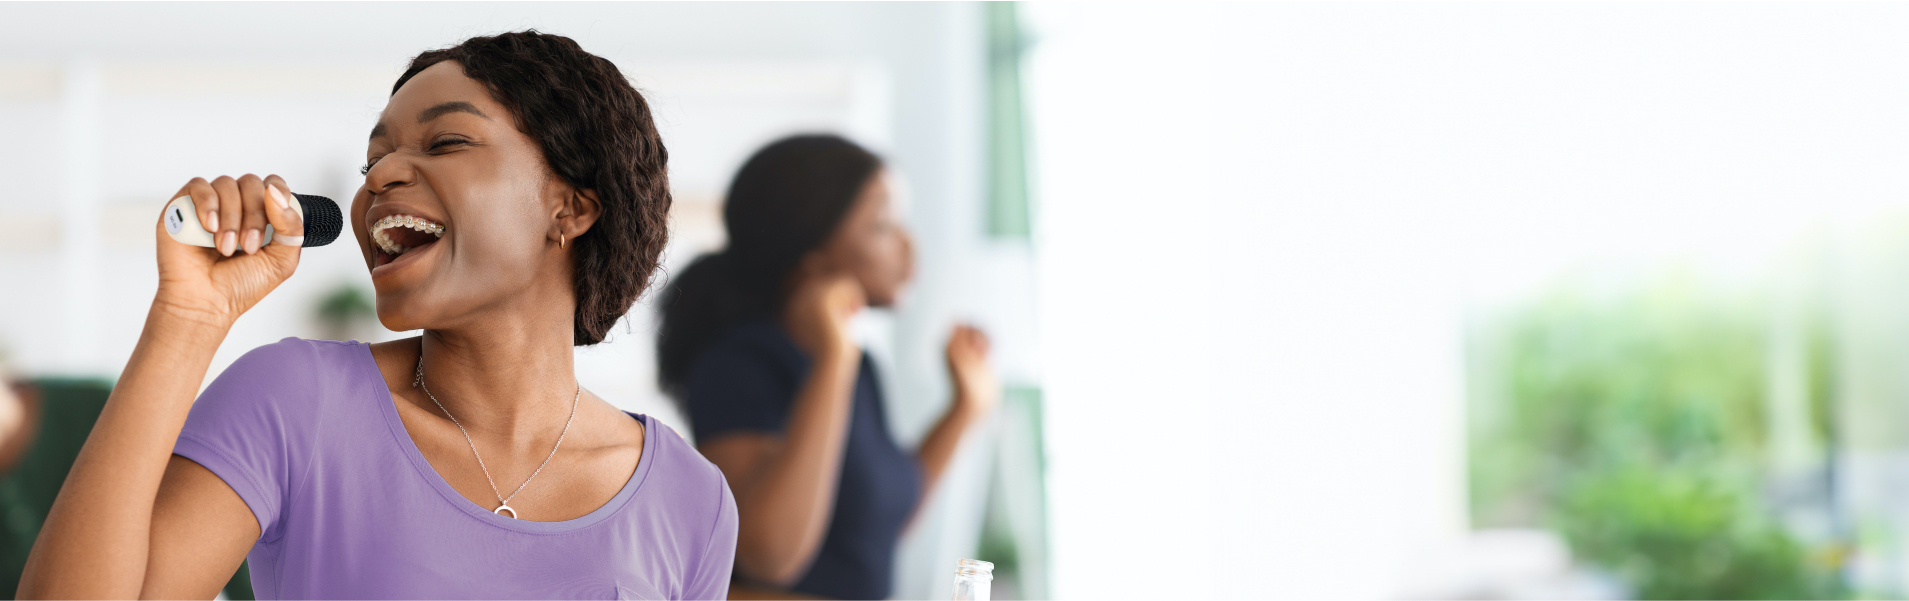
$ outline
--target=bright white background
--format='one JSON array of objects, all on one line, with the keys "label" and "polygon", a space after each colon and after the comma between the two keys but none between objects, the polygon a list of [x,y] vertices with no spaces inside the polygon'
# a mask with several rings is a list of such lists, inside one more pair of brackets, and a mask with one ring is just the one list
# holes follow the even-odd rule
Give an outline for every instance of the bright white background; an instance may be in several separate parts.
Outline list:
[{"label": "bright white background", "polygon": [[1464,549],[1463,340],[1467,307],[1504,300],[1579,266],[1690,261],[1727,267],[1755,264],[1812,228],[1859,222],[1909,205],[1909,28],[1903,4],[1655,3],[1230,3],[1213,5],[1034,5],[1037,40],[1029,71],[1040,172],[1041,314],[1049,408],[1057,595],[1069,598],[1386,597],[1426,593],[1419,572]]}]

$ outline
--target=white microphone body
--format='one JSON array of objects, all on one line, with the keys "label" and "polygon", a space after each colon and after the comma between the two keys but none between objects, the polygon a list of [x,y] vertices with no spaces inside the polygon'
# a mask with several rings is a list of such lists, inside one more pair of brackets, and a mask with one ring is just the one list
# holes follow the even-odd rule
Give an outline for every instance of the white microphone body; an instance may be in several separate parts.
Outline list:
[{"label": "white microphone body", "polygon": [[[186,244],[210,248],[217,248],[213,233],[206,231],[197,215],[195,203],[190,195],[183,195],[169,202],[162,217],[167,232],[174,240]],[[303,199],[297,199],[287,204],[305,221],[306,214]],[[268,224],[264,230],[260,245],[270,244],[274,238],[274,228]],[[286,240],[294,245],[303,245],[304,241],[302,236],[294,240]]]}]

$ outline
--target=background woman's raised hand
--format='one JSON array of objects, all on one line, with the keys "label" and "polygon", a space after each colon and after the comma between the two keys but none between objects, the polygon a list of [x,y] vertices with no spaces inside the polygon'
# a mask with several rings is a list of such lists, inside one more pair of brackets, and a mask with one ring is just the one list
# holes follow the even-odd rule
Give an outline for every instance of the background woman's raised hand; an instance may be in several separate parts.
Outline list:
[{"label": "background woman's raised hand", "polygon": [[866,295],[860,283],[852,275],[842,272],[810,269],[804,271],[791,293],[785,320],[795,343],[816,360],[831,354],[839,358],[859,356],[859,350],[849,330],[849,320],[867,304]]},{"label": "background woman's raised hand", "polygon": [[998,403],[1000,395],[999,385],[994,373],[988,362],[990,341],[984,332],[967,324],[960,324],[953,329],[946,346],[946,361],[954,388],[956,404],[978,414],[984,414]]},{"label": "background woman's raised hand", "polygon": [[303,236],[303,221],[289,204],[295,201],[283,179],[274,174],[263,178],[248,174],[235,178],[223,175],[213,180],[194,178],[168,199],[191,195],[200,223],[213,236],[218,248],[206,248],[177,242],[167,235],[162,223],[155,222],[159,276],[154,308],[223,327],[229,325],[295,271],[300,255],[299,245],[263,244],[264,230],[269,223],[276,235]]}]

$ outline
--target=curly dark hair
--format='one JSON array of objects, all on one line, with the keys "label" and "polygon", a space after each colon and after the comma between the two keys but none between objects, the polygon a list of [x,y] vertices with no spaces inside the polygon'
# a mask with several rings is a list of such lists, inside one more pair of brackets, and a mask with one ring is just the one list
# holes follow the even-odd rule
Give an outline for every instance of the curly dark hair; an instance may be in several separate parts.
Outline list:
[{"label": "curly dark hair", "polygon": [[528,30],[468,39],[450,48],[427,51],[415,57],[391,89],[393,94],[420,71],[444,61],[458,62],[466,76],[485,84],[493,97],[514,115],[517,129],[538,142],[550,171],[575,188],[595,190],[602,206],[602,214],[588,232],[572,240],[578,260],[573,278],[576,297],[574,345],[598,344],[648,287],[667,239],[667,219],[672,201],[667,175],[667,152],[655,126],[647,102],[611,62],[585,51],[571,38]]}]

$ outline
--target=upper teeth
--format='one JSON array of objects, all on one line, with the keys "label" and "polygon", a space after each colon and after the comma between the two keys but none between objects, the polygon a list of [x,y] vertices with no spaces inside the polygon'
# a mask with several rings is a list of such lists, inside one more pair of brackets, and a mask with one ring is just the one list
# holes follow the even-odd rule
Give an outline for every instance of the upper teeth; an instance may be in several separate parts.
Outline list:
[{"label": "upper teeth", "polygon": [[374,243],[384,252],[392,254],[402,254],[407,248],[390,239],[385,232],[389,229],[395,227],[404,227],[423,232],[429,233],[441,238],[445,229],[442,225],[423,219],[407,215],[393,215],[381,219],[374,223],[371,229],[371,237]]}]

